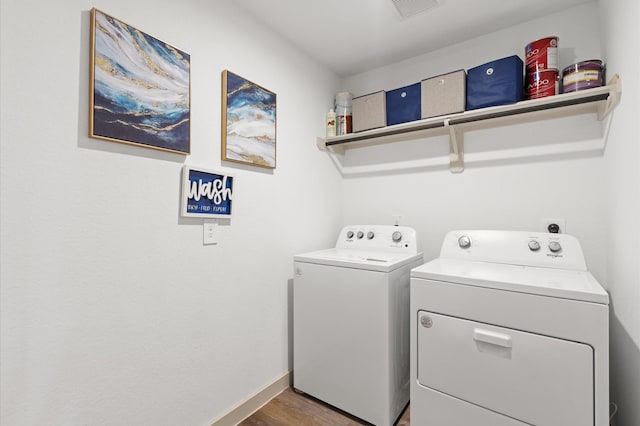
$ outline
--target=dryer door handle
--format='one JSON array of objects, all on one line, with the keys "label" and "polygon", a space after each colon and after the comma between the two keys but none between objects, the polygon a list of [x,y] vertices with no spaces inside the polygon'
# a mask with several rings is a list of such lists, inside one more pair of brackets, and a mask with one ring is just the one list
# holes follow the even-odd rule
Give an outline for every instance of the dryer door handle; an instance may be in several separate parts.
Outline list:
[{"label": "dryer door handle", "polygon": [[508,348],[512,347],[512,339],[509,335],[481,329],[475,328],[473,332],[473,336],[474,340],[490,344],[504,347]]}]

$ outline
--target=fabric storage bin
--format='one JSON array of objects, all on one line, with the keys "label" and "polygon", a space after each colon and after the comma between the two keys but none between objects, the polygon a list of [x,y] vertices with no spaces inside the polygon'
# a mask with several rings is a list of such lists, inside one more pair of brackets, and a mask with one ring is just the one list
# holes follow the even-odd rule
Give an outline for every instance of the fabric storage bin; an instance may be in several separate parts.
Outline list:
[{"label": "fabric storage bin", "polygon": [[467,110],[471,110],[480,108],[514,103],[523,99],[523,61],[516,55],[496,60],[467,70],[467,99],[466,106]]},{"label": "fabric storage bin", "polygon": [[421,119],[421,83],[419,82],[411,85],[386,92],[386,121],[387,125],[392,125]]},{"label": "fabric storage bin", "polygon": [[462,112],[465,110],[466,100],[466,73],[464,69],[456,71],[422,80],[421,85],[421,117],[426,118]]},{"label": "fabric storage bin", "polygon": [[353,98],[352,105],[352,115],[353,131],[358,132],[386,126],[386,98],[384,90],[367,95]]}]

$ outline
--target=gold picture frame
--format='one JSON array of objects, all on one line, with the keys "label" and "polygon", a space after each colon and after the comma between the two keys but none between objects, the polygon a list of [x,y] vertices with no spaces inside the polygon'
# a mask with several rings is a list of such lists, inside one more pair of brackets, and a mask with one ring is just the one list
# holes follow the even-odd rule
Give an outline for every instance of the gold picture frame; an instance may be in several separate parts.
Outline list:
[{"label": "gold picture frame", "polygon": [[190,154],[190,55],[94,8],[91,12],[91,39],[89,137],[183,154]]},{"label": "gold picture frame", "polygon": [[242,77],[225,69],[222,73],[222,117],[221,154],[222,160],[246,164],[271,169],[276,169],[276,94]]}]

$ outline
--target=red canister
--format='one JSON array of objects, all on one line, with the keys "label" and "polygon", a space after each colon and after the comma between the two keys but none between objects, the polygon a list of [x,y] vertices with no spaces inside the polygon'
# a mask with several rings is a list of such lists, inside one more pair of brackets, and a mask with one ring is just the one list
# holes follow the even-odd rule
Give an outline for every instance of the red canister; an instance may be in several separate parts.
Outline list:
[{"label": "red canister", "polygon": [[546,69],[533,72],[527,74],[527,78],[526,93],[527,99],[536,99],[555,95],[559,93],[559,74],[557,69]]},{"label": "red canister", "polygon": [[533,73],[541,70],[558,69],[558,37],[554,36],[547,37],[537,40],[527,45],[525,49],[525,55],[526,59],[525,63],[527,73]]}]

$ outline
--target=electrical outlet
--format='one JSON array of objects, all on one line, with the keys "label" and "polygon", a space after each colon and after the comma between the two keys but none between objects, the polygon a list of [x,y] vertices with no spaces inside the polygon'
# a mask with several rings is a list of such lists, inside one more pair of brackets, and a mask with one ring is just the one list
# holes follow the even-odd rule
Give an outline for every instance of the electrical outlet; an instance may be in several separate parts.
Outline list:
[{"label": "electrical outlet", "polygon": [[554,229],[558,229],[556,233],[567,233],[566,226],[566,220],[562,218],[546,218],[541,220],[541,231],[550,233],[554,232]]},{"label": "electrical outlet", "polygon": [[210,223],[205,222],[203,226],[203,245],[213,245],[217,244],[217,239],[216,234],[217,236],[218,227],[217,229],[218,224],[214,222]]}]

